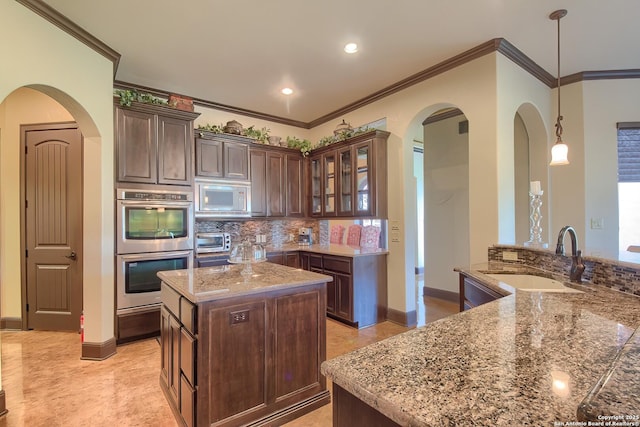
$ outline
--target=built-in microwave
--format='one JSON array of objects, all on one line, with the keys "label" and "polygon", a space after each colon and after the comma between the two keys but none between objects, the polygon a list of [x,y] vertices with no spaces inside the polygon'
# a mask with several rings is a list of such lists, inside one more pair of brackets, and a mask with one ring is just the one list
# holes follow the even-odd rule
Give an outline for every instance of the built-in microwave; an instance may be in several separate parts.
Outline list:
[{"label": "built-in microwave", "polygon": [[195,180],[196,192],[195,203],[196,217],[251,217],[251,186],[250,182],[240,181],[240,182],[204,180]]}]

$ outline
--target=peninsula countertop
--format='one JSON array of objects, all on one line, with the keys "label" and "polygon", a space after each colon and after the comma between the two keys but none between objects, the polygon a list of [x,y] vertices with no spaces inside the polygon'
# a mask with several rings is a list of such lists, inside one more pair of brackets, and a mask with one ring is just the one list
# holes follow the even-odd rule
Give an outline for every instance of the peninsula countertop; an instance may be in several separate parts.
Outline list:
[{"label": "peninsula countertop", "polygon": [[194,268],[181,270],[163,271],[157,273],[159,278],[190,301],[194,303],[251,294],[319,283],[329,282],[333,280],[331,276],[266,262],[252,264],[253,274],[245,278],[241,274],[244,265],[228,265],[216,267]]},{"label": "peninsula countertop", "polygon": [[[322,366],[322,371],[330,380],[397,423],[406,426],[457,425],[508,426],[517,425],[542,425],[553,426],[555,422],[576,422],[578,406],[607,371],[634,331],[640,324],[640,299],[635,296],[592,285],[572,285],[585,293],[543,293],[501,288],[492,278],[491,284],[507,296],[467,311],[387,339],[326,362]],[[490,278],[474,268],[464,271],[489,284]]]}]

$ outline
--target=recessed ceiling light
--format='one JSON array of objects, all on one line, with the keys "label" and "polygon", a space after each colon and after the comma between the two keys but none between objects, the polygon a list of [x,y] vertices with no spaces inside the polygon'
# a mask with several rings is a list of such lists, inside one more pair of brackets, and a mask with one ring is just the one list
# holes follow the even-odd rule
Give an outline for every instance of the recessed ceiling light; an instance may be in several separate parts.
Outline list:
[{"label": "recessed ceiling light", "polygon": [[282,93],[285,95],[291,95],[293,93],[293,89],[286,87],[282,89],[281,92]]},{"label": "recessed ceiling light", "polygon": [[358,51],[358,45],[355,43],[349,43],[345,45],[344,50],[347,53],[354,53]]}]

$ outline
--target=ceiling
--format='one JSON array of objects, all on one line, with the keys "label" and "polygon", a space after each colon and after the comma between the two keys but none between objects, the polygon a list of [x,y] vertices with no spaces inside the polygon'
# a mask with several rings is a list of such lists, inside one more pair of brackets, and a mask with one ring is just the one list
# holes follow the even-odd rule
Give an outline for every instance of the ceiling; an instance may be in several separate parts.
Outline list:
[{"label": "ceiling", "polygon": [[[50,6],[121,54],[115,80],[178,94],[293,121],[309,123],[412,75],[495,38],[504,38],[553,76],[557,75],[557,23],[547,18],[552,11],[563,8],[569,12],[561,21],[561,76],[590,71],[640,69],[640,3],[636,0],[574,0],[552,1],[512,0],[329,0],[310,2],[295,0],[107,0],[43,0]],[[348,55],[341,50],[348,41],[356,41],[360,47],[356,54]],[[288,97],[279,92],[286,85],[296,91]]]}]

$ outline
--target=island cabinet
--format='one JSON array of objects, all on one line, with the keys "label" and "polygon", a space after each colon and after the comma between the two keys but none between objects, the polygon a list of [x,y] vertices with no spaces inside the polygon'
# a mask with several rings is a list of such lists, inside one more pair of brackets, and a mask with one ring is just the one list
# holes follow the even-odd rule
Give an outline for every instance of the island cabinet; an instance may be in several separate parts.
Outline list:
[{"label": "island cabinet", "polygon": [[309,211],[311,216],[318,217],[387,217],[387,140],[390,133],[382,131],[371,131],[346,140],[313,150],[309,160]]},{"label": "island cabinet", "polygon": [[236,135],[212,133],[207,131],[197,130],[197,135],[195,140],[196,154],[195,158],[196,170],[196,177],[208,179],[223,179],[245,181],[249,181],[249,146],[252,140],[248,138]]},{"label": "island cabinet", "polygon": [[193,122],[200,114],[176,109],[166,106],[133,102],[130,107],[119,106],[119,98],[115,98],[115,129],[117,169],[117,182],[124,182],[192,186],[192,160]]},{"label": "island cabinet", "polygon": [[[328,277],[269,263],[254,265],[254,275],[244,281],[240,274],[241,265],[192,269],[191,284],[176,275],[178,282],[172,282],[171,272],[158,273],[162,279],[161,350],[161,387],[180,425],[191,426],[208,426],[279,425],[328,403],[330,398],[325,379],[320,372],[320,365],[326,358],[325,283]],[[201,285],[201,292],[185,291]],[[287,285],[288,276],[292,284]]]},{"label": "island cabinet", "polygon": [[304,217],[304,170],[304,160],[301,153],[293,149],[266,146],[261,148],[254,147],[250,148],[251,190],[251,215],[257,217],[261,216],[268,217]]},{"label": "island cabinet", "polygon": [[386,254],[375,254],[359,255],[354,257],[300,252],[301,268],[330,276],[333,280],[327,284],[327,316],[359,329],[386,320],[387,304],[387,277]]},{"label": "island cabinet", "polygon": [[459,277],[460,312],[461,311],[467,310],[503,297],[506,294],[501,294],[475,279],[460,272]]}]

